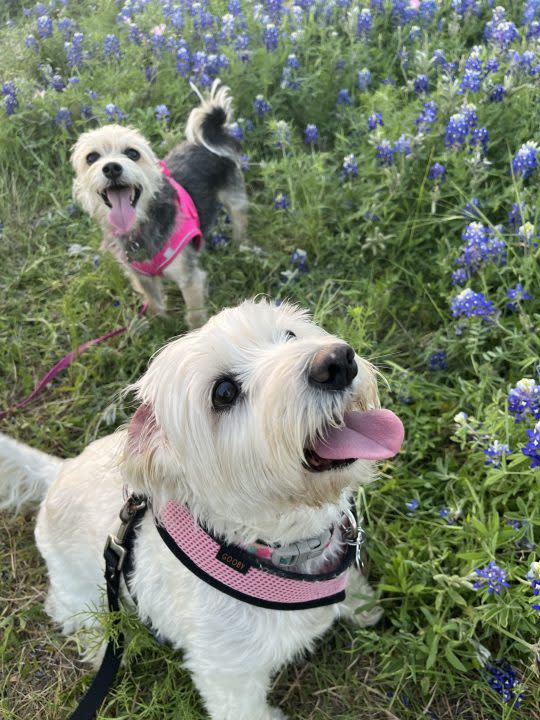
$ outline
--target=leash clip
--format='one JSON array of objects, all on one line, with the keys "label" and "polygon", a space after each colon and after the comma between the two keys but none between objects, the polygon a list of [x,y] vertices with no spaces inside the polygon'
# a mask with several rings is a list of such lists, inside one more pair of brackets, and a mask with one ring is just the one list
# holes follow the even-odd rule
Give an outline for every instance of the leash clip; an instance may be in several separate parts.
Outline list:
[{"label": "leash clip", "polygon": [[126,537],[139,511],[143,510],[147,505],[147,501],[134,494],[130,494],[127,498],[119,513],[120,520],[121,522],[116,534],[110,534],[107,539],[105,544],[104,553],[106,564],[106,569],[108,573],[118,573],[122,568],[127,552],[124,543]]},{"label": "leash clip", "polygon": [[350,508],[344,509],[341,525],[343,533],[343,540],[347,545],[354,546],[355,550],[355,555],[354,564],[356,569],[363,575],[367,575],[367,567],[362,550],[366,537],[364,530],[358,522],[356,516]]}]

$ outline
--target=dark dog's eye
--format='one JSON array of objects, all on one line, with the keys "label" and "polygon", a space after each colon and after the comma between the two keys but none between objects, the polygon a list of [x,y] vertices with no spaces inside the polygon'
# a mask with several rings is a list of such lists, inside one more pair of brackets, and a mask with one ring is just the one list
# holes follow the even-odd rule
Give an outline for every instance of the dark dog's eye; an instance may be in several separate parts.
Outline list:
[{"label": "dark dog's eye", "polygon": [[132,148],[129,148],[124,151],[125,155],[131,160],[135,162],[139,160],[140,158],[140,154],[136,149]]},{"label": "dark dog's eye", "polygon": [[86,156],[86,160],[88,164],[89,165],[93,164],[100,158],[100,154],[96,152],[91,152]]},{"label": "dark dog's eye", "polygon": [[239,396],[240,388],[237,382],[230,378],[222,378],[215,383],[212,393],[212,401],[213,405],[216,410],[224,409],[233,405]]},{"label": "dark dog's eye", "polygon": [[293,331],[287,330],[286,333],[286,340],[296,339],[297,336],[296,335]]}]

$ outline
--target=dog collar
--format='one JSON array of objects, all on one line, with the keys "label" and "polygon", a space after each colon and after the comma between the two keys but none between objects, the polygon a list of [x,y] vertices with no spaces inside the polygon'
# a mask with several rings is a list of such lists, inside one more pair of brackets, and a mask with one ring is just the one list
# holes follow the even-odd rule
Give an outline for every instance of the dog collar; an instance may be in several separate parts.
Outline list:
[{"label": "dog collar", "polygon": [[[359,545],[363,536],[357,531],[356,516],[352,511],[344,514],[340,523],[323,536],[300,541],[286,546],[273,547],[258,543],[246,547],[225,543],[200,526],[186,506],[169,501],[155,522],[157,530],[165,543],[178,560],[198,577],[213,587],[241,601],[264,608],[280,610],[293,610],[313,608],[333,604],[344,600],[349,568],[355,559],[359,557]],[[299,573],[286,568],[309,556],[309,552],[320,554],[328,544],[334,533],[339,533],[342,547],[334,569],[329,572],[317,574]],[[264,546],[265,550],[266,558],[261,557],[261,550]],[[310,548],[312,544],[322,546]]]},{"label": "dog collar", "polygon": [[194,243],[196,250],[200,249],[202,242],[202,237],[197,210],[192,199],[185,189],[174,180],[165,162],[159,161],[162,171],[167,181],[176,192],[177,208],[175,225],[171,235],[162,248],[149,260],[128,262],[128,264],[139,273],[149,276],[159,276],[163,271],[190,242]]}]

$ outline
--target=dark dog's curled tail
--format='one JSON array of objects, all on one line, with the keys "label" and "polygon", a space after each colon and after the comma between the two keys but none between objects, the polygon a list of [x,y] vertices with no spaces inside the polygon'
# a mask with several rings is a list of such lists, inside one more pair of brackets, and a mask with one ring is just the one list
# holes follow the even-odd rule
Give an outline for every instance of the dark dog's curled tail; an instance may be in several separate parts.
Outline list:
[{"label": "dark dog's curled tail", "polygon": [[185,132],[187,140],[192,143],[204,146],[209,151],[219,156],[228,158],[238,165],[240,148],[238,141],[229,134],[226,126],[232,122],[232,99],[229,88],[216,79],[213,83],[209,93],[204,97],[192,82],[191,87],[201,100],[200,105],[192,110],[188,119]]}]

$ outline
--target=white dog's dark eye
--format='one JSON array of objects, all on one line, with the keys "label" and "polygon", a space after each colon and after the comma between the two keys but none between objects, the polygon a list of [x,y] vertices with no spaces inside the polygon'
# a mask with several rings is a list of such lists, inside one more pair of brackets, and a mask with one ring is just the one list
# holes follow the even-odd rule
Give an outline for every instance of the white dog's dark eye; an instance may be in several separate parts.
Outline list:
[{"label": "white dog's dark eye", "polygon": [[125,155],[131,160],[135,162],[139,160],[140,158],[140,154],[136,149],[132,148],[129,148],[124,151]]},{"label": "white dog's dark eye", "polygon": [[237,382],[230,378],[222,378],[215,383],[212,393],[212,402],[215,409],[217,410],[232,406],[239,396],[240,388]]},{"label": "white dog's dark eye", "polygon": [[89,165],[93,164],[100,158],[100,154],[96,152],[90,152],[86,157],[87,164]]},{"label": "white dog's dark eye", "polygon": [[296,335],[293,331],[287,330],[286,333],[286,340],[296,339],[297,336]]}]

